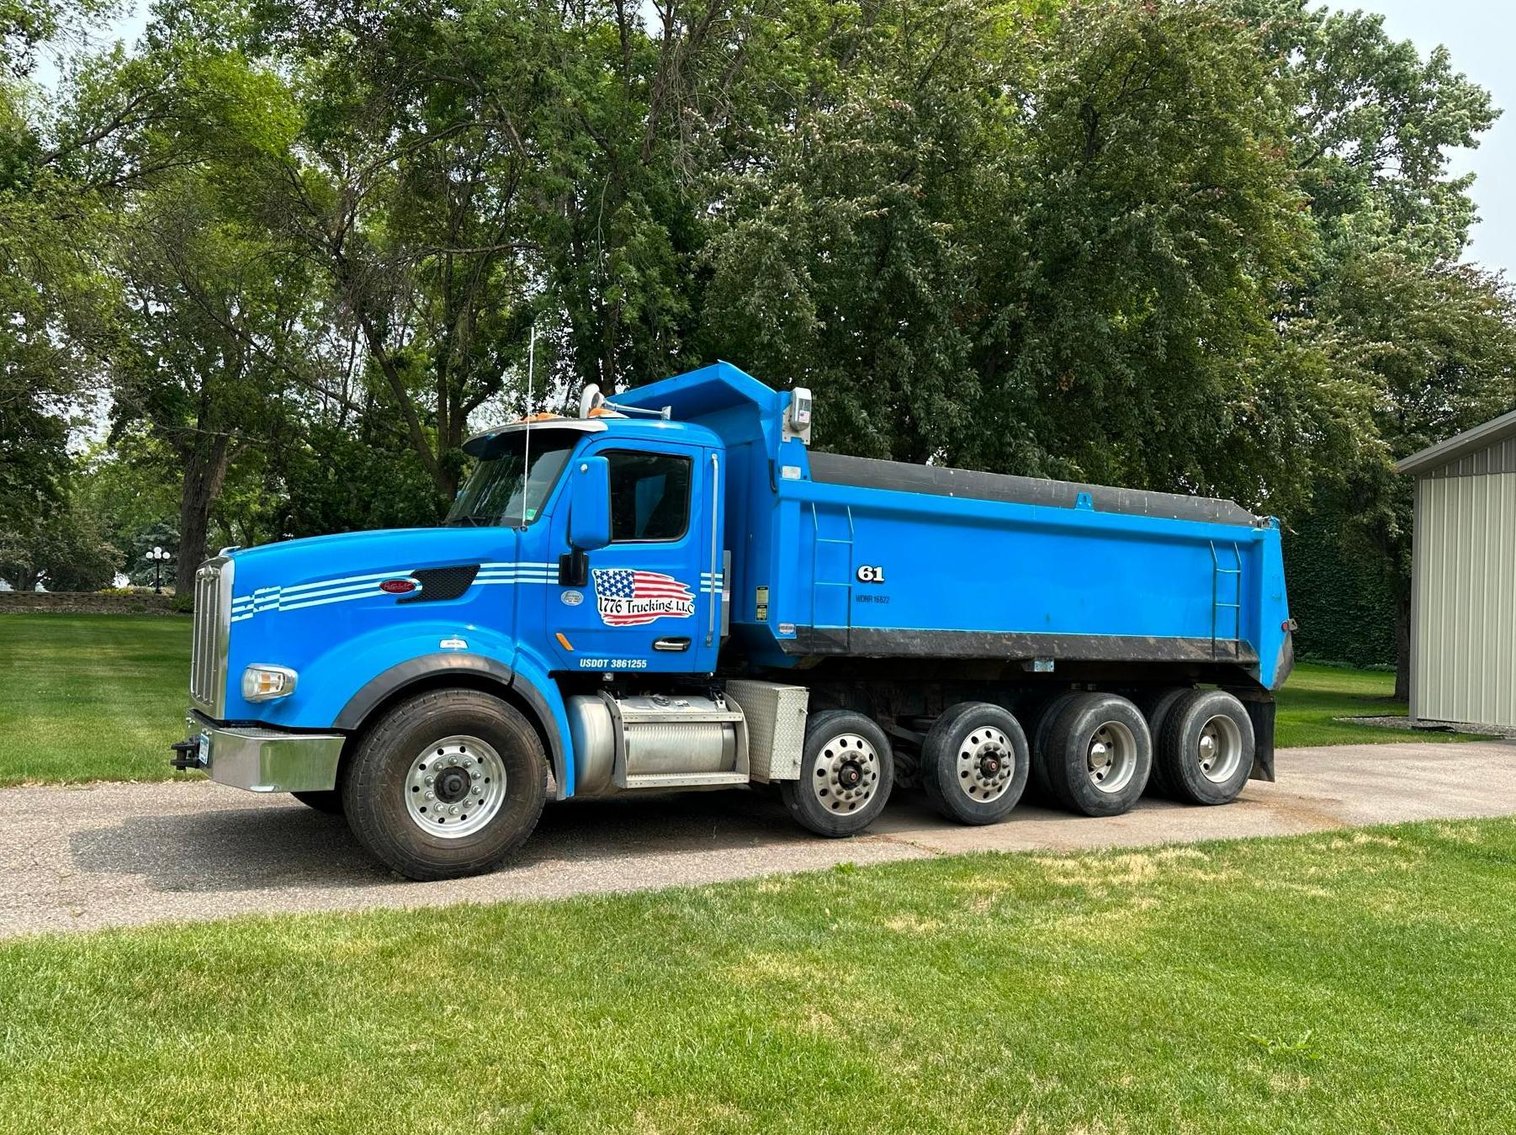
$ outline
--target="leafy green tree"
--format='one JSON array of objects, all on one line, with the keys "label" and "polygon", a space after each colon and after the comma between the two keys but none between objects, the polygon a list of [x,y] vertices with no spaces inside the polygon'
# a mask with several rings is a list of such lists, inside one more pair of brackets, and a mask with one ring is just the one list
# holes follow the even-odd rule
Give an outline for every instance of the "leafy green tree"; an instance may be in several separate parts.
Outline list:
[{"label": "leafy green tree", "polygon": [[999,48],[1006,7],[949,0],[919,5],[881,5],[866,18],[842,16],[823,45],[823,58],[846,60],[855,79],[848,90],[830,84],[825,64],[793,127],[776,128],[767,139],[771,160],[742,165],[725,177],[723,209],[703,259],[712,276],[703,307],[706,353],[742,359],[761,374],[817,390],[820,431],[830,445],[861,453],[919,461],[962,450],[981,391],[972,356],[984,297],[977,291],[976,257],[986,201],[1008,197],[1011,157],[1023,133],[1014,108],[992,93],[1018,82],[1023,63]]},{"label": "leafy green tree", "polygon": [[296,537],[351,530],[421,526],[433,523],[447,502],[438,500],[435,485],[393,422],[387,422],[382,408],[354,422],[322,420],[311,422],[300,442],[282,452],[278,473],[285,490],[279,513],[280,531]]},{"label": "leafy green tree", "polygon": [[234,461],[249,447],[274,446],[288,429],[289,359],[298,357],[306,335],[308,277],[300,260],[282,257],[258,232],[225,215],[217,187],[206,176],[182,175],[167,179],[139,199],[123,230],[118,261],[125,299],[122,321],[129,333],[112,358],[117,429],[139,422],[171,453],[180,472],[178,523],[180,550],[175,577],[180,593],[188,593],[195,569],[208,552],[211,513]]},{"label": "leafy green tree", "polygon": [[1358,372],[1360,383],[1376,392],[1373,443],[1322,489],[1319,507],[1336,521],[1345,548],[1378,571],[1395,605],[1398,698],[1409,697],[1412,489],[1410,479],[1394,472],[1392,462],[1516,407],[1516,297],[1504,279],[1468,266],[1426,267],[1389,251],[1355,258],[1342,267],[1319,299],[1323,315],[1339,336],[1335,365]]},{"label": "leafy green tree", "polygon": [[1445,48],[1422,55],[1412,43],[1392,40],[1378,15],[1308,7],[1304,0],[1232,0],[1231,9],[1258,26],[1272,86],[1288,112],[1289,156],[1320,236],[1319,252],[1296,282],[1281,313],[1293,338],[1308,345],[1336,389],[1355,391],[1365,410],[1352,437],[1321,470],[1312,506],[1314,527],[1336,526],[1344,554],[1360,560],[1382,579],[1395,607],[1398,698],[1408,696],[1411,486],[1392,470],[1393,461],[1516,404],[1508,375],[1515,312],[1507,285],[1490,274],[1459,266],[1474,216],[1470,175],[1455,176],[1448,166],[1453,149],[1474,146],[1498,115],[1487,92],[1456,71]]},{"label": "leafy green tree", "polygon": [[1453,176],[1449,166],[1453,149],[1473,147],[1498,116],[1489,93],[1455,70],[1447,49],[1436,47],[1424,57],[1411,41],[1395,41],[1386,33],[1383,17],[1368,11],[1340,11],[1305,0],[1227,0],[1226,7],[1261,30],[1262,59],[1270,71],[1273,94],[1289,111],[1290,157],[1313,212],[1327,234],[1327,252],[1342,255],[1337,244],[1361,245],[1365,239],[1396,239],[1428,260],[1454,261],[1463,253],[1475,209],[1469,194],[1474,175]]},{"label": "leafy green tree", "polygon": [[39,584],[51,591],[93,591],[110,585],[122,561],[122,554],[109,540],[102,520],[78,501],[73,501],[21,529],[0,530],[0,578],[6,579],[16,590],[34,590]]},{"label": "leafy green tree", "polygon": [[900,458],[1237,496],[1258,507],[1281,507],[1307,493],[1313,440],[1348,430],[1316,357],[1279,333],[1278,304],[1316,248],[1288,160],[1286,120],[1247,28],[1208,5],[1081,3],[1024,17],[1003,4],[940,0],[932,4],[882,5],[838,40],[848,82],[843,94],[824,89],[774,141],[775,158],[734,183],[707,253],[713,276],[704,311],[710,352],[757,360],[764,373],[815,387],[825,445]]}]

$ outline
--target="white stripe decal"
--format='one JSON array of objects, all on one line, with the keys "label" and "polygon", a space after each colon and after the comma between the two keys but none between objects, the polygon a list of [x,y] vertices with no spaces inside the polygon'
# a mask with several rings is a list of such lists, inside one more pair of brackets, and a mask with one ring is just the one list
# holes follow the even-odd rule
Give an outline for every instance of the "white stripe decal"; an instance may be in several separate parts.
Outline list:
[{"label": "white stripe decal", "polygon": [[[317,599],[280,605],[278,609],[282,612],[338,603],[347,602],[366,597],[364,594],[350,594],[321,599]],[[374,592],[373,594],[384,594],[381,592]]]},{"label": "white stripe decal", "polygon": [[[389,571],[342,577],[283,588],[279,584],[262,587],[232,600],[231,622],[245,621],[262,612],[277,611],[292,611],[381,596],[377,583],[390,578],[403,578],[416,569],[396,569]],[[484,586],[505,585],[558,585],[558,565],[550,561],[496,561],[481,564],[472,585]],[[702,594],[715,594],[723,589],[724,573],[701,572],[699,590]]]},{"label": "white stripe decal", "polygon": [[285,596],[333,587],[371,583],[390,578],[402,578],[408,576],[411,569],[394,569],[387,572],[348,576],[296,585],[280,589]]}]

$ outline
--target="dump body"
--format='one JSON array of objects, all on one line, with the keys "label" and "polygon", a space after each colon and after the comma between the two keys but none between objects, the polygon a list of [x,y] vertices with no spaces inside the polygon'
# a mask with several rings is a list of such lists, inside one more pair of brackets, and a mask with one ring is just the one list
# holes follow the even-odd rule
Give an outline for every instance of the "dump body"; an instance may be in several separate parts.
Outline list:
[{"label": "dump body", "polygon": [[1282,683],[1292,664],[1279,525],[1228,501],[912,465],[814,452],[782,430],[786,395],[769,391],[732,366],[722,364],[633,392],[622,400],[646,407],[669,405],[677,418],[701,422],[724,439],[731,459],[726,515],[732,532],[731,623],[751,662],[788,668],[826,657],[1010,660],[1055,669],[1060,662],[1186,663],[1239,671],[1270,690]]}]

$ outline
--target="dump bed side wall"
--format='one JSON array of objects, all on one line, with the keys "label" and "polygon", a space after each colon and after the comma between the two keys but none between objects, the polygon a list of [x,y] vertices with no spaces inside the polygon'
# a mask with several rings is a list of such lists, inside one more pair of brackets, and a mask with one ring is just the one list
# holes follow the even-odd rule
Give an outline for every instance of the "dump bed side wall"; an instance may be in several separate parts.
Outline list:
[{"label": "dump bed side wall", "polygon": [[766,627],[779,654],[790,659],[825,654],[1221,663],[1239,667],[1270,688],[1283,678],[1287,618],[1277,526],[1221,524],[1099,511],[1084,501],[1072,508],[953,498],[793,479],[779,482],[772,519],[780,552],[773,566],[775,615]]}]

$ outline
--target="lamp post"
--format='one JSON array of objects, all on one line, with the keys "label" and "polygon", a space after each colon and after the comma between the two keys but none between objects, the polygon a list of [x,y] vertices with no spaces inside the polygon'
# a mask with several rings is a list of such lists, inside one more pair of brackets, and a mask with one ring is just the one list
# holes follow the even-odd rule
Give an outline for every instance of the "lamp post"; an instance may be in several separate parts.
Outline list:
[{"label": "lamp post", "polygon": [[154,594],[161,594],[161,568],[162,564],[172,559],[172,554],[166,551],[160,546],[154,546],[146,555],[147,559],[154,563]]}]

